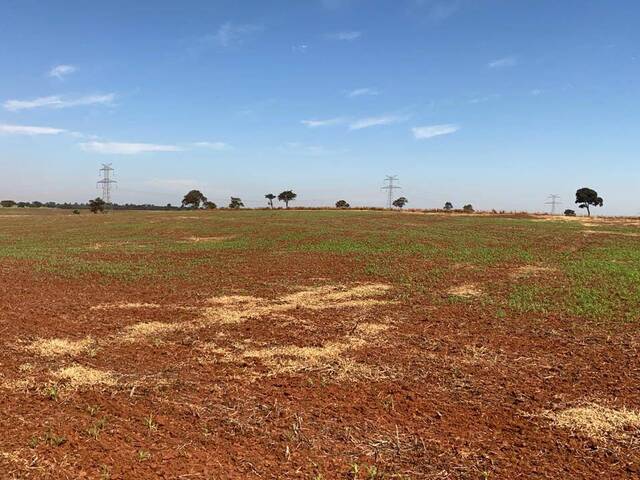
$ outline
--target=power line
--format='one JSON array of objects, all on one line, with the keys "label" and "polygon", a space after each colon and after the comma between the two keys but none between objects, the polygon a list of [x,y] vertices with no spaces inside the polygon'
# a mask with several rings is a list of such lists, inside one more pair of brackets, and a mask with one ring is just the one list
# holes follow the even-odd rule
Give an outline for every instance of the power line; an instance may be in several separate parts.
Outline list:
[{"label": "power line", "polygon": [[556,214],[556,206],[562,204],[562,202],[558,199],[560,199],[560,195],[556,194],[552,194],[547,197],[548,201],[544,203],[547,205],[551,205],[551,214],[554,215]]},{"label": "power line", "polygon": [[401,189],[401,187],[397,185],[394,185],[394,182],[399,180],[397,176],[391,176],[387,175],[384,180],[385,185],[380,189],[388,190],[388,198],[387,207],[392,209],[393,203],[393,195],[394,197],[393,191],[396,189]]},{"label": "power line", "polygon": [[112,185],[117,183],[112,177],[112,173],[114,170],[110,164],[102,164],[102,168],[99,170],[101,178],[97,181],[97,185],[102,191],[102,198],[107,205],[111,205],[111,191]]}]

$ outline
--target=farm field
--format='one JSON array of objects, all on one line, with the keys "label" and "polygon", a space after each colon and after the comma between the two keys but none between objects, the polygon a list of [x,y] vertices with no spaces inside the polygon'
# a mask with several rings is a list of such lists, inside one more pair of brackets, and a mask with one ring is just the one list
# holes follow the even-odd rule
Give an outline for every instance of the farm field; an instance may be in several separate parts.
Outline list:
[{"label": "farm field", "polygon": [[640,478],[640,220],[572,219],[527,216],[441,215],[364,211],[229,211],[129,212],[72,215],[65,211],[1,209],[0,214],[0,478],[111,479],[153,478],[180,479],[405,479]]}]

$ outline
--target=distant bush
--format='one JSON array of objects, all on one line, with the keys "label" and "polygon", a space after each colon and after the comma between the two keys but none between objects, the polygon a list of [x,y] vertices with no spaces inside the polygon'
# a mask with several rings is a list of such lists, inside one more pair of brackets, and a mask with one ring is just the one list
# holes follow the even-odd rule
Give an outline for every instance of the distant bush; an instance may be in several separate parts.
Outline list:
[{"label": "distant bush", "polygon": [[74,209],[72,213],[78,215],[80,214],[80,211],[78,209]]},{"label": "distant bush", "polygon": [[12,200],[2,200],[1,202],[0,200],[0,205],[5,208],[10,208],[16,206],[16,202]]},{"label": "distant bush", "polygon": [[564,215],[567,216],[573,217],[576,216],[576,212],[574,210],[570,209],[566,209],[564,212]]},{"label": "distant bush", "polygon": [[474,209],[472,205],[470,204],[468,204],[463,206],[463,212],[468,213],[473,213],[474,211]]},{"label": "distant bush", "polygon": [[336,208],[343,209],[350,208],[350,207],[349,203],[344,200],[340,200],[335,203]]}]

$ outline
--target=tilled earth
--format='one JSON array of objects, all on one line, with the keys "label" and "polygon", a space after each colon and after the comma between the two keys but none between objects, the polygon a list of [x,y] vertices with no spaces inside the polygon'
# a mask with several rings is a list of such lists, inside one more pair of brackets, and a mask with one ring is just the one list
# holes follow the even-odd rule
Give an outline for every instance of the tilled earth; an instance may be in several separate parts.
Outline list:
[{"label": "tilled earth", "polygon": [[[299,478],[303,479],[640,478],[640,368],[637,314],[638,292],[616,287],[618,278],[640,279],[640,263],[628,253],[640,246],[632,225],[607,223],[606,227],[520,218],[434,216],[365,212],[233,212],[158,214],[120,213],[105,215],[24,214],[0,218],[0,478],[143,478],[192,479]],[[625,265],[625,272],[596,265],[594,274],[612,276],[584,300],[585,265],[569,263],[576,254],[587,260],[614,248],[621,255],[603,265]],[[403,235],[387,237],[390,226]]]}]

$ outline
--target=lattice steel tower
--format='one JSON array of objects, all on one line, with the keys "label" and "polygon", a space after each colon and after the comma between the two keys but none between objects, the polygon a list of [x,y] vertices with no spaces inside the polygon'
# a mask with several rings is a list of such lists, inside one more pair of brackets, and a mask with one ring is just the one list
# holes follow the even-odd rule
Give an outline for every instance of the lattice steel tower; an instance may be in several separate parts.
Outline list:
[{"label": "lattice steel tower", "polygon": [[114,170],[110,164],[102,164],[102,168],[99,170],[101,179],[97,183],[98,188],[101,188],[102,192],[102,198],[107,205],[111,205],[111,193],[112,185],[118,183],[112,178]]},{"label": "lattice steel tower", "polygon": [[384,190],[388,190],[388,198],[387,207],[392,209],[393,203],[393,191],[396,189],[401,189],[401,187],[397,185],[394,185],[394,182],[399,180],[397,176],[391,176],[387,175],[384,180],[385,185],[381,188]]},{"label": "lattice steel tower", "polygon": [[563,203],[558,199],[560,199],[560,195],[556,194],[552,194],[548,196],[548,201],[544,204],[551,205],[551,215],[555,215],[556,213],[556,207]]}]

